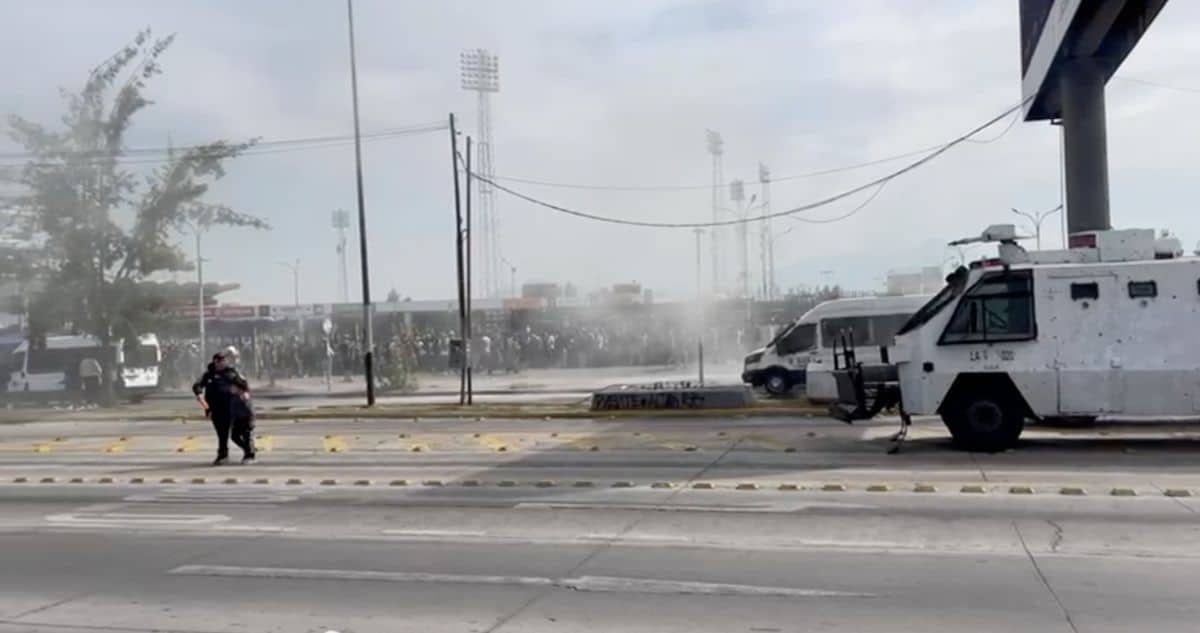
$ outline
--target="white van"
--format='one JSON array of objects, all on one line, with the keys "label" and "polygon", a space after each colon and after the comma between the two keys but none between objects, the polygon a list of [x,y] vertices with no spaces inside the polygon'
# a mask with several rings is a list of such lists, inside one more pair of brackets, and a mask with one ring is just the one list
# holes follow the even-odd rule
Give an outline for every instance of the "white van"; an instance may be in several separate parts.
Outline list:
[{"label": "white van", "polygon": [[68,398],[68,368],[77,368],[84,358],[94,358],[104,365],[114,363],[121,369],[115,387],[120,397],[138,401],[159,388],[161,353],[157,336],[145,333],[127,350],[122,340],[111,346],[107,352],[103,351],[101,343],[96,337],[84,335],[46,336],[45,346],[31,350],[28,340],[21,342],[11,353],[7,394],[11,399],[52,400]]},{"label": "white van", "polygon": [[764,388],[773,395],[784,395],[797,386],[803,386],[809,399],[817,402],[836,401],[837,389],[832,373],[834,361],[834,347],[842,333],[852,335],[855,351],[859,358],[867,362],[879,362],[879,346],[890,345],[892,337],[917,309],[930,299],[928,295],[907,295],[835,299],[818,304],[782,331],[768,344],[746,356],[742,376],[743,382]]},{"label": "white van", "polygon": [[122,398],[137,402],[144,400],[146,396],[158,390],[161,383],[161,371],[160,366],[162,358],[159,340],[155,334],[141,334],[131,345],[119,345],[117,352],[117,361],[121,371],[117,385],[118,393]]}]

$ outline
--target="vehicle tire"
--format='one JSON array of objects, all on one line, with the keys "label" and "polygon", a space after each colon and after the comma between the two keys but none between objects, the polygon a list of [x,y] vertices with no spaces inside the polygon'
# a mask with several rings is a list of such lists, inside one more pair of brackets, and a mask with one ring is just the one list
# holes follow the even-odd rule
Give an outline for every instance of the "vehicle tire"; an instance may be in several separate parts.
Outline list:
[{"label": "vehicle tire", "polygon": [[1014,403],[1002,398],[976,398],[975,400],[961,400],[941,415],[956,443],[968,450],[983,452],[995,452],[1007,449],[1014,445],[1023,430],[1024,422],[1024,415]]},{"label": "vehicle tire", "polygon": [[791,392],[793,385],[791,380],[786,371],[779,369],[768,370],[765,376],[763,384],[765,389],[770,395],[777,396],[783,396],[787,395]]}]

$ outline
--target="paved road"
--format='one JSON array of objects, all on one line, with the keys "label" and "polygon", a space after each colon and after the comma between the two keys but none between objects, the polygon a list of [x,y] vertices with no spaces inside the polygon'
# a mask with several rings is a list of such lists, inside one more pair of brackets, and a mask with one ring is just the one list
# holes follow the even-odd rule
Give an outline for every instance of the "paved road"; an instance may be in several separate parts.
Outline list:
[{"label": "paved road", "polygon": [[271,422],[259,431],[272,447],[258,466],[209,468],[207,428],[175,421],[29,424],[5,427],[0,449],[0,632],[15,631],[596,631],[1195,631],[1200,532],[1200,468],[1195,465],[1196,430],[1186,426],[1045,429],[1031,433],[1020,450],[992,456],[953,451],[936,422],[923,421],[901,455],[885,455],[887,423],[852,427],[815,419],[411,421],[403,420]]}]

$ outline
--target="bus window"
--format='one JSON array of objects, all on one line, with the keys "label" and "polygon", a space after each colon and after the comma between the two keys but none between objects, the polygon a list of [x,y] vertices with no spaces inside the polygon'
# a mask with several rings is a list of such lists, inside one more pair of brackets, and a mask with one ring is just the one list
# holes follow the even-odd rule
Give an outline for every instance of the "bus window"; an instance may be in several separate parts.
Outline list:
[{"label": "bus window", "polygon": [[815,324],[801,324],[792,328],[776,342],[776,350],[779,355],[786,355],[809,350],[813,348],[815,343]]}]

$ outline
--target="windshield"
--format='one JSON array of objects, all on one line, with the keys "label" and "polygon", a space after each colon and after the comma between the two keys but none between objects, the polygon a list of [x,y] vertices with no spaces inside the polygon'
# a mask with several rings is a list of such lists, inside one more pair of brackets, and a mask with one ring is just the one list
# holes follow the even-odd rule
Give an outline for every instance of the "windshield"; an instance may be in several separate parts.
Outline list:
[{"label": "windshield", "polygon": [[816,329],[814,324],[798,324],[787,331],[785,336],[779,337],[775,343],[778,355],[786,355],[810,350],[815,347],[815,335]]},{"label": "windshield", "polygon": [[928,302],[923,306],[896,332],[896,336],[904,334],[923,325],[943,310],[957,297],[963,292],[968,276],[968,270],[961,266],[947,277],[945,286]]}]

